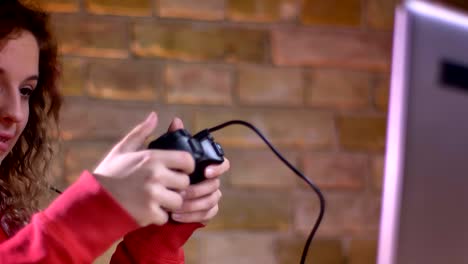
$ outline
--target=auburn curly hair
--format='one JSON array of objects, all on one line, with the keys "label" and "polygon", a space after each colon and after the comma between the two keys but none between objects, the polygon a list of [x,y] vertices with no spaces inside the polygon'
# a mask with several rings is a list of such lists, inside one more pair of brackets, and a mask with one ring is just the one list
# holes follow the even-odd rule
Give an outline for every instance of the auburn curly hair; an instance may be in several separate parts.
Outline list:
[{"label": "auburn curly hair", "polygon": [[62,101],[58,88],[59,67],[56,41],[52,36],[49,23],[49,16],[37,7],[23,1],[13,0],[0,0],[0,50],[7,41],[18,36],[25,31],[31,32],[38,42],[39,50],[39,77],[37,85],[29,100],[29,120],[24,130],[12,150],[0,164],[0,223],[3,229],[8,235],[12,235],[27,223],[34,212],[38,210],[40,195],[47,192],[46,176],[53,152],[52,145],[58,135],[58,125],[59,111]]}]

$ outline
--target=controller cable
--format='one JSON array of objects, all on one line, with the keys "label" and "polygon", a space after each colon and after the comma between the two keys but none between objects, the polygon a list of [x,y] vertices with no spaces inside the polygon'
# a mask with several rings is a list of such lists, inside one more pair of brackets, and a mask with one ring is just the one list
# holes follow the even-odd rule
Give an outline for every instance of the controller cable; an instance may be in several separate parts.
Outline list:
[{"label": "controller cable", "polygon": [[287,167],[288,167],[294,172],[303,180],[315,191],[318,196],[320,203],[320,209],[319,214],[313,227],[309,235],[303,250],[300,263],[304,264],[306,259],[307,253],[313,238],[323,218],[324,213],[325,209],[325,200],[323,195],[319,188],[314,184],[296,168],[282,156],[279,152],[266,138],[256,127],[249,123],[245,121],[239,120],[233,120],[221,124],[217,126],[207,129],[208,132],[213,132],[221,129],[227,126],[234,125],[236,124],[245,126],[251,129],[263,140],[279,159],[285,163]]},{"label": "controller cable", "polygon": [[62,191],[55,187],[51,186],[49,186],[49,189],[52,191],[57,193],[58,194],[62,194]]}]

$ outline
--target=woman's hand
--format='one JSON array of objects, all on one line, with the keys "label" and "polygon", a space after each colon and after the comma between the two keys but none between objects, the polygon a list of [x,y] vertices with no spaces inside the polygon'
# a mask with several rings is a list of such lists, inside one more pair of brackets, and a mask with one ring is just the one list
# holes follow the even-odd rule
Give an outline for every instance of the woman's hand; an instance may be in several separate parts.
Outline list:
[{"label": "woman's hand", "polygon": [[179,210],[183,204],[182,191],[186,190],[189,185],[189,174],[193,172],[195,164],[190,153],[181,151],[165,150],[140,150],[147,138],[157,126],[157,117],[155,113],[151,113],[145,121],[138,125],[118,143],[112,149],[97,167],[93,174],[97,180],[126,211],[142,226],[152,223],[160,225],[165,224],[168,220],[169,216],[167,211]]},{"label": "woman's hand", "polygon": [[[218,211],[218,204],[222,194],[220,190],[220,181],[219,177],[230,169],[230,164],[228,159],[224,158],[224,162],[218,165],[214,165],[208,166],[205,170],[205,175],[206,179],[199,183],[190,186],[185,190],[181,192],[183,199],[183,203],[180,209],[174,210],[172,212],[172,219],[178,222],[182,222],[186,223],[193,222],[200,222],[205,223],[214,217]],[[173,131],[184,127],[182,121],[176,117],[169,127],[169,131]]]},{"label": "woman's hand", "polygon": [[172,217],[175,221],[188,223],[189,222],[200,222],[205,223],[213,218],[218,213],[218,204],[222,194],[220,190],[220,181],[219,177],[229,169],[230,165],[229,160],[225,158],[225,161],[219,165],[206,167],[205,175],[206,179],[199,183],[189,186],[186,190],[182,192],[183,202],[182,207],[179,209],[172,212]]}]

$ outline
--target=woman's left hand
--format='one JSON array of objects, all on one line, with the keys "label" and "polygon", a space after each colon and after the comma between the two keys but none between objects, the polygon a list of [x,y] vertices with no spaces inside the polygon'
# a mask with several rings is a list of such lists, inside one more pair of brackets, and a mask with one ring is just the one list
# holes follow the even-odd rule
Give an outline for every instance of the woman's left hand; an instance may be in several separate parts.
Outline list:
[{"label": "woman's left hand", "polygon": [[229,160],[225,158],[224,162],[222,164],[214,166],[209,166],[206,168],[205,175],[206,179],[199,183],[190,186],[182,193],[183,199],[182,207],[171,214],[174,221],[189,223],[190,222],[201,222],[205,224],[217,214],[218,210],[218,204],[222,194],[220,190],[220,181],[219,177],[229,169],[230,165]]},{"label": "woman's left hand", "polygon": [[[224,162],[218,165],[210,165],[205,170],[205,180],[196,184],[191,185],[182,192],[183,199],[183,203],[181,208],[173,212],[171,216],[174,221],[185,223],[196,222],[200,222],[205,224],[215,216],[219,209],[218,204],[222,194],[220,190],[220,181],[219,177],[223,174],[228,171],[230,167],[230,163],[228,159],[224,157]],[[182,121],[176,117],[172,122],[169,128],[169,131],[173,131],[184,127]]]}]

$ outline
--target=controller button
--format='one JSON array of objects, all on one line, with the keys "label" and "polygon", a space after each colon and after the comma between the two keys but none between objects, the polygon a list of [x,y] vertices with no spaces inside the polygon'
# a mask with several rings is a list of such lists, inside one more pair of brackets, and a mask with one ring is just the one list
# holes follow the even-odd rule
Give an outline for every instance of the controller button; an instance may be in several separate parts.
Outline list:
[{"label": "controller button", "polygon": [[221,146],[218,143],[214,142],[213,141],[213,145],[216,152],[219,156],[224,156],[224,151]]},{"label": "controller button", "polygon": [[202,155],[203,153],[203,149],[199,141],[195,140],[194,138],[190,138],[188,141],[189,144],[191,148],[193,153],[196,154]]}]

